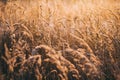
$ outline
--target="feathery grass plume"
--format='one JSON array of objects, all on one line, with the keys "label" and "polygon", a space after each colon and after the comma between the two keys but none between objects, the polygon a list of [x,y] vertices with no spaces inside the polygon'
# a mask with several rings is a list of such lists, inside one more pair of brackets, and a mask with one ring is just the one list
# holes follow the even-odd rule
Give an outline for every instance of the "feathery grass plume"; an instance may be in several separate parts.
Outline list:
[{"label": "feathery grass plume", "polygon": [[59,54],[55,52],[55,50],[45,45],[42,45],[38,46],[35,48],[39,54],[40,54],[42,59],[41,72],[43,76],[43,79],[48,79],[46,80],[53,79],[68,80],[72,80],[76,79],[74,80],[79,80],[79,76],[78,72],[75,68],[75,66],[68,61],[61,55],[59,55]]},{"label": "feathery grass plume", "polygon": [[73,64],[74,64],[77,70],[78,70],[81,77],[81,79],[84,79],[82,80],[87,79],[93,80],[91,79],[100,79],[101,77],[101,73],[100,70],[101,72],[100,68],[96,67],[101,65],[96,65],[95,63],[91,62],[91,61],[88,57],[83,54],[84,52],[85,54],[84,50],[80,52],[76,50],[70,49],[72,48],[68,48],[64,50],[66,51],[63,53],[63,56]]}]

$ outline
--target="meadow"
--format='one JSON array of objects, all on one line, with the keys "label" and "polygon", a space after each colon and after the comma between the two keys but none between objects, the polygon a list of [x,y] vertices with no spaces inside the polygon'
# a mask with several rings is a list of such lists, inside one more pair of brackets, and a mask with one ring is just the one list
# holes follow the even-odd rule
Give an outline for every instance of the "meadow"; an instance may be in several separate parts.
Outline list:
[{"label": "meadow", "polygon": [[25,1],[19,0],[7,0],[4,3],[4,0],[0,0],[0,58],[0,80],[119,80],[120,78],[120,0],[23,0]]}]

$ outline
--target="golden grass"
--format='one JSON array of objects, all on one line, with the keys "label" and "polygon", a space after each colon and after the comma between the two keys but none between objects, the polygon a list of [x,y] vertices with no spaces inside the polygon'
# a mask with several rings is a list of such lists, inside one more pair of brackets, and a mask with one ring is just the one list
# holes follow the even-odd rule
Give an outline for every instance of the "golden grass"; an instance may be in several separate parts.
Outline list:
[{"label": "golden grass", "polygon": [[[67,1],[59,0],[27,0],[23,1],[19,0],[11,0],[6,4],[2,4],[4,3],[0,2],[0,27],[8,26],[11,28],[10,29],[14,31],[15,27],[14,25],[19,24],[24,26],[28,28],[28,29],[27,33],[22,32],[24,33],[22,34],[26,34],[26,36],[30,36],[30,38],[34,38],[34,46],[41,44],[44,44],[49,46],[53,48],[58,51],[60,50],[64,50],[64,44],[67,43],[69,44],[71,48],[75,48],[77,45],[77,49],[78,48],[80,44],[82,46],[79,48],[83,48],[87,50],[92,50],[87,52],[92,52],[100,61],[102,65],[102,69],[106,79],[112,80],[117,79],[118,75],[120,75],[120,46],[120,1],[118,0],[99,0],[101,1],[93,0],[65,0]],[[73,35],[81,39],[81,41],[80,42],[77,38],[73,37]]]}]

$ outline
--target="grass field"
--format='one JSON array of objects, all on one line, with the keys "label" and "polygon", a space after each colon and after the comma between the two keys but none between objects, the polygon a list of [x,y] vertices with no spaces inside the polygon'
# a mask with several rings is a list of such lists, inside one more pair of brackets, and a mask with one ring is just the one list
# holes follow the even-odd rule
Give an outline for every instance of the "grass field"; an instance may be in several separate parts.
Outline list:
[{"label": "grass field", "polygon": [[[1,80],[119,80],[120,78],[120,0],[23,0],[25,1],[19,0],[8,0],[5,4],[4,0],[0,0],[0,50],[0,76]],[[21,64],[19,68],[14,66],[17,62],[16,57],[21,57],[17,54],[24,56],[28,56],[19,64]],[[31,57],[34,59],[38,60],[38,62],[32,62],[35,64],[41,62],[39,65],[41,67],[30,66]],[[44,51],[37,52],[38,54],[32,55],[35,49],[39,49]],[[25,72],[23,67],[28,68],[28,72],[33,70],[34,74]],[[35,76],[31,77],[27,75],[34,75],[39,74],[39,78]],[[34,72],[38,67],[38,72]],[[23,71],[22,77],[20,71]],[[83,63],[79,63],[83,60],[84,59]],[[70,67],[66,66],[67,63]],[[17,76],[19,79],[14,78]],[[27,66],[22,64],[27,64]],[[56,70],[56,72],[53,71]],[[12,66],[12,71],[11,69]]]}]

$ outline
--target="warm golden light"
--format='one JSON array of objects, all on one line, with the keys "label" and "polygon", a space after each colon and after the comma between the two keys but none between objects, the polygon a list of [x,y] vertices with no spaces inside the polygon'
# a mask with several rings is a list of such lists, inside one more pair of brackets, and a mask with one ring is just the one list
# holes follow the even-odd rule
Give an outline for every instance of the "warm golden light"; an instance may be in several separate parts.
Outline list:
[{"label": "warm golden light", "polygon": [[0,0],[0,80],[120,80],[120,22],[120,0]]}]

